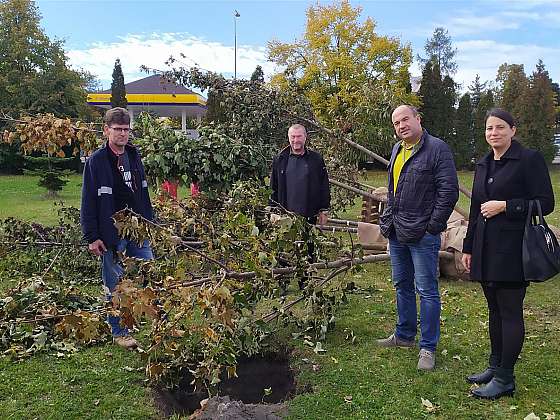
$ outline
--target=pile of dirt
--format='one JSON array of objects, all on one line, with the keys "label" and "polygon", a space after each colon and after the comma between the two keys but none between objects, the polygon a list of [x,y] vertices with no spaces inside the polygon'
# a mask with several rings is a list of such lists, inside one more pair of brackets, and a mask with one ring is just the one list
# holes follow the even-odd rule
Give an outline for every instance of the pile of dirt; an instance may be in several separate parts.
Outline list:
[{"label": "pile of dirt", "polygon": [[280,420],[286,417],[287,413],[287,407],[283,404],[245,404],[240,401],[233,401],[227,396],[223,397],[214,397],[204,401],[201,408],[193,413],[189,419],[195,420]]}]

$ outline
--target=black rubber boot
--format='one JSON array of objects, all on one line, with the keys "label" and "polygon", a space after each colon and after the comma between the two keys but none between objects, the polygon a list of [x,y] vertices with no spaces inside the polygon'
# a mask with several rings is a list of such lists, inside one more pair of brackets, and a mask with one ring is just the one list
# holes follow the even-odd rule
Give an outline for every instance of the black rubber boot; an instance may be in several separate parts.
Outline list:
[{"label": "black rubber boot", "polygon": [[515,382],[513,373],[513,369],[506,369],[499,367],[495,370],[495,375],[489,383],[479,388],[472,390],[471,393],[475,396],[480,398],[494,400],[504,396],[512,396],[515,390]]},{"label": "black rubber boot", "polygon": [[482,372],[474,374],[467,376],[466,380],[470,383],[485,384],[491,381],[494,376],[496,368],[499,366],[499,359],[496,355],[491,354],[489,358],[489,366]]}]

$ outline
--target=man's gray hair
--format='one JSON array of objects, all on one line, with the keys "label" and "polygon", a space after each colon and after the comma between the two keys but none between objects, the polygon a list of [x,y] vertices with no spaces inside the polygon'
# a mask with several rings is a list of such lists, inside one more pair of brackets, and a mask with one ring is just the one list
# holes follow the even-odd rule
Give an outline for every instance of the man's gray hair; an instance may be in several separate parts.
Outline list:
[{"label": "man's gray hair", "polygon": [[393,112],[397,110],[397,109],[401,107],[405,107],[409,109],[412,113],[415,118],[418,114],[419,116],[419,112],[417,108],[411,105],[405,104],[404,104],[397,106],[393,111]]},{"label": "man's gray hair", "polygon": [[304,125],[298,123],[290,126],[288,130],[288,133],[293,130],[303,130],[304,133],[307,137],[307,131]]}]

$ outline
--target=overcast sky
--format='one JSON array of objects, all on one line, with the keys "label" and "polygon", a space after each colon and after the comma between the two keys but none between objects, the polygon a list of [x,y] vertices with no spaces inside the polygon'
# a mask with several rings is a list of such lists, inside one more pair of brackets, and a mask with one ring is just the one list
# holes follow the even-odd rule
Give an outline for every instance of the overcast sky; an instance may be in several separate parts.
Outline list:
[{"label": "overcast sky", "polygon": [[[241,15],[237,20],[237,72],[239,77],[248,77],[257,65],[261,65],[267,76],[274,72],[274,65],[267,61],[266,43],[273,38],[287,43],[301,37],[305,24],[305,11],[312,2],[295,0],[273,1],[188,1],[141,0],[97,1],[38,0],[37,4],[43,17],[42,25],[49,36],[63,39],[72,66],[85,69],[97,76],[104,88],[109,88],[115,58],[121,58],[126,83],[147,76],[138,69],[142,65],[163,70],[170,55],[186,55],[180,60],[186,66],[195,65],[232,77],[234,66],[234,9]],[[553,80],[560,82],[560,0],[486,1],[392,1],[352,1],[351,5],[363,7],[362,18],[369,16],[376,20],[378,34],[396,37],[412,46],[414,54],[424,54],[424,44],[438,25],[447,28],[457,49],[458,72],[453,78],[465,88],[472,83],[477,73],[482,81],[495,79],[498,66],[504,62],[524,64],[527,75],[533,71],[538,59],[542,59]],[[411,68],[412,75],[421,75],[415,62]]]}]

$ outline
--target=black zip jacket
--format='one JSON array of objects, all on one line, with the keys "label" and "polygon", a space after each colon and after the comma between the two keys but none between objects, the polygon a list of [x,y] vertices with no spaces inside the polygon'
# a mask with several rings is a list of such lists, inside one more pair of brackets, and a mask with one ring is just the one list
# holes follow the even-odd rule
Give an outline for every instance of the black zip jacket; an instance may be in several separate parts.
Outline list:
[{"label": "black zip jacket", "polygon": [[[320,211],[327,210],[330,206],[330,189],[325,162],[320,154],[306,148],[303,157],[306,161],[309,169],[307,202],[304,203],[306,208],[305,217],[313,219]],[[287,196],[286,169],[291,150],[288,145],[273,159],[270,181],[272,192],[271,201],[271,205],[280,205],[285,208],[287,207]]]}]

